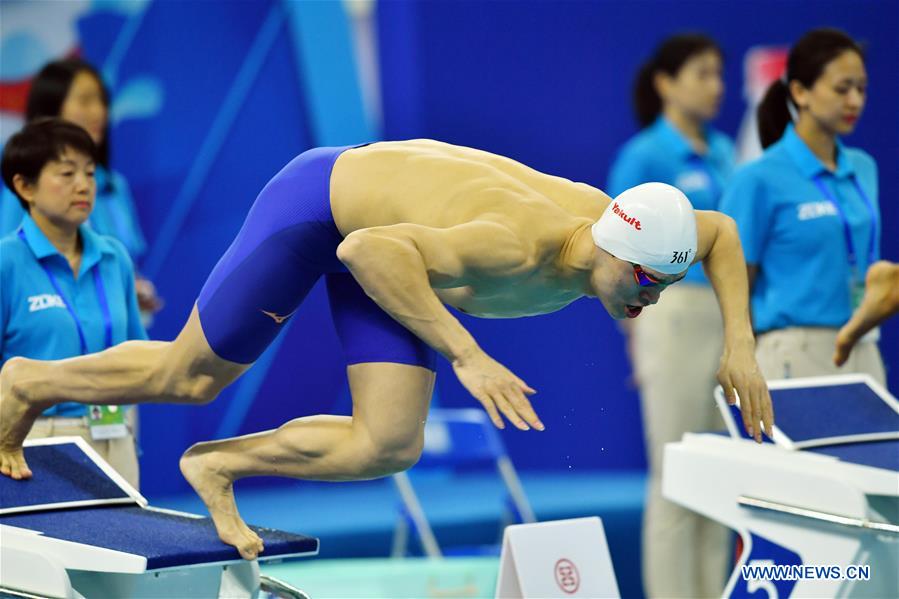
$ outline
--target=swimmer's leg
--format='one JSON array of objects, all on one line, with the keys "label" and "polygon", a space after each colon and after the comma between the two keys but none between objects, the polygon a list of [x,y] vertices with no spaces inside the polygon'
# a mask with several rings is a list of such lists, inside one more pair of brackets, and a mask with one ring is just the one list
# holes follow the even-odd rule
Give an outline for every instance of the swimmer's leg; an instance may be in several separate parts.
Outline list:
[{"label": "swimmer's leg", "polygon": [[15,358],[8,360],[0,373],[0,473],[16,479],[29,478],[31,474],[23,457],[22,443],[40,413],[55,404],[68,401],[89,404],[111,405],[153,403],[201,404],[209,402],[251,365],[239,364],[219,358],[209,346],[200,324],[197,308],[195,306],[187,323],[173,342],[129,341],[98,353],[57,361],[44,361]]},{"label": "swimmer's leg", "polygon": [[[155,402],[194,404],[209,402],[251,365],[278,334],[285,319],[295,311],[328,265],[340,238],[336,228],[320,221],[328,205],[327,184],[331,162],[314,159],[315,153],[296,158],[262,190],[234,241],[211,272],[185,326],[174,342],[130,341],[96,354],[57,361],[8,360],[0,374],[0,472],[15,478],[31,477],[20,448],[36,417],[49,406],[66,401],[96,404],[125,404]],[[291,219],[284,220],[284,209],[291,209]]]},{"label": "swimmer's leg", "polygon": [[206,504],[222,540],[237,546],[243,558],[252,559],[262,550],[261,542],[245,525],[238,514],[232,489],[233,481],[250,476],[282,476],[309,480],[336,481],[371,479],[407,469],[419,459],[424,442],[424,427],[435,378],[433,370],[417,366],[387,362],[354,364],[347,367],[353,403],[352,417],[320,415],[295,419],[274,430],[231,439],[197,444],[188,450],[181,459],[181,471]]}]

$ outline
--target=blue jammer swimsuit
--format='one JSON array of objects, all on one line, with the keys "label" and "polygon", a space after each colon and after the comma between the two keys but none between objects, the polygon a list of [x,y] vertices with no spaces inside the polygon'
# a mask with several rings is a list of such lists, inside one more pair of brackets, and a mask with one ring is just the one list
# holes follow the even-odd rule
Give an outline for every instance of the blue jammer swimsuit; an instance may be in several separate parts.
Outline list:
[{"label": "blue jammer swimsuit", "polygon": [[269,181],[255,201],[238,235],[213,270],[200,292],[198,303],[201,325],[208,342],[218,356],[236,363],[253,363],[274,339],[320,277],[325,277],[332,317],[348,363],[390,362],[414,365],[435,370],[436,352],[386,313],[371,300],[336,256],[336,248],[343,239],[334,222],[330,204],[330,178],[333,166],[342,152],[356,146],[315,148],[297,156]]}]

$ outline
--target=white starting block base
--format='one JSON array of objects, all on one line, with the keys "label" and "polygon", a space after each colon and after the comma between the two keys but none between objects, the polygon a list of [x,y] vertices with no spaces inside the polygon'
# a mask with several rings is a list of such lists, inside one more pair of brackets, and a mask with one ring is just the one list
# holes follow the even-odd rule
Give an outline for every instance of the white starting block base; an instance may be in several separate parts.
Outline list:
[{"label": "white starting block base", "polygon": [[[235,549],[220,542],[209,518],[147,506],[146,499],[117,475],[82,439],[73,436],[26,441],[25,454],[34,473],[33,480],[21,481],[0,477],[0,595],[67,599],[102,598],[128,599],[205,598],[255,599],[262,590],[276,589],[282,597],[306,597],[301,591],[260,575],[258,562],[242,560]],[[258,560],[278,560],[318,554],[318,539],[254,526],[267,547]]]},{"label": "white starting block base", "polygon": [[620,596],[601,520],[596,517],[507,526],[504,533],[496,592],[496,599],[519,599],[527,597],[571,597],[616,598]]},{"label": "white starting block base", "polygon": [[[738,414],[724,403],[719,392],[718,401],[732,437],[715,434],[686,434],[679,443],[670,443],[665,447],[663,496],[738,532],[744,547],[724,592],[725,598],[782,599],[789,597],[899,597],[899,403],[882,387],[866,376],[839,376],[769,382],[777,423],[773,443],[757,444],[743,438]],[[754,578],[744,576],[741,566],[776,566],[793,569],[794,574]],[[807,566],[832,569],[795,575]],[[868,566],[869,578],[865,581],[863,571],[848,569]]]},{"label": "white starting block base", "polygon": [[[121,552],[45,537],[30,530],[0,525],[0,590],[18,590],[44,597],[75,599],[100,597],[140,599],[151,599],[185,597],[198,598],[256,598],[261,588],[258,562],[241,561],[173,567],[146,571],[146,558]],[[184,517],[197,518],[201,517],[181,512],[170,512]]]}]

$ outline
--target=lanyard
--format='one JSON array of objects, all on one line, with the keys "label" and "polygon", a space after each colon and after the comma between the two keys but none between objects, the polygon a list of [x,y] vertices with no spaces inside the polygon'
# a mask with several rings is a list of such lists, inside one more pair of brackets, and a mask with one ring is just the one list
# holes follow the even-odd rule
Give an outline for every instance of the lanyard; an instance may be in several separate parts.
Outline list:
[{"label": "lanyard", "polygon": [[[110,311],[100,271],[99,265],[92,269],[95,286],[104,324],[104,336],[105,348],[112,347],[112,328]],[[81,353],[83,355],[88,353],[86,338],[83,328],[72,303],[65,297],[57,280],[47,265],[38,260],[54,289],[63,301],[75,324],[79,338]],[[17,235],[27,244],[24,232],[21,228]]]},{"label": "lanyard", "polygon": [[[843,208],[825,184],[820,174],[814,177],[814,182],[824,196],[833,204],[841,219],[848,252],[849,263],[853,273],[853,277],[857,276],[858,262],[858,257],[852,237],[849,222]],[[850,177],[858,193],[865,203],[871,215],[871,232],[868,256],[868,267],[876,260],[876,246],[877,216],[873,205],[854,175]]]}]

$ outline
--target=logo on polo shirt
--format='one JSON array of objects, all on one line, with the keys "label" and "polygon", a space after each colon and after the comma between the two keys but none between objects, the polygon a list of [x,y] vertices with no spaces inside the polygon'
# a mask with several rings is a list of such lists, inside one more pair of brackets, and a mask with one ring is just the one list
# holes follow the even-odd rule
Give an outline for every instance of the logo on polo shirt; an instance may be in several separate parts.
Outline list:
[{"label": "logo on polo shirt", "polygon": [[693,170],[681,174],[676,178],[674,186],[686,194],[695,191],[708,189],[711,183],[709,175],[701,170]]},{"label": "logo on polo shirt", "polygon": [[797,206],[797,218],[801,221],[809,220],[829,216],[838,216],[839,214],[833,203],[827,200],[823,201],[805,202]]},{"label": "logo on polo shirt", "polygon": [[29,305],[29,312],[35,312],[50,308],[67,308],[63,300],[59,295],[53,294],[41,294],[39,295],[31,296],[27,298]]}]

